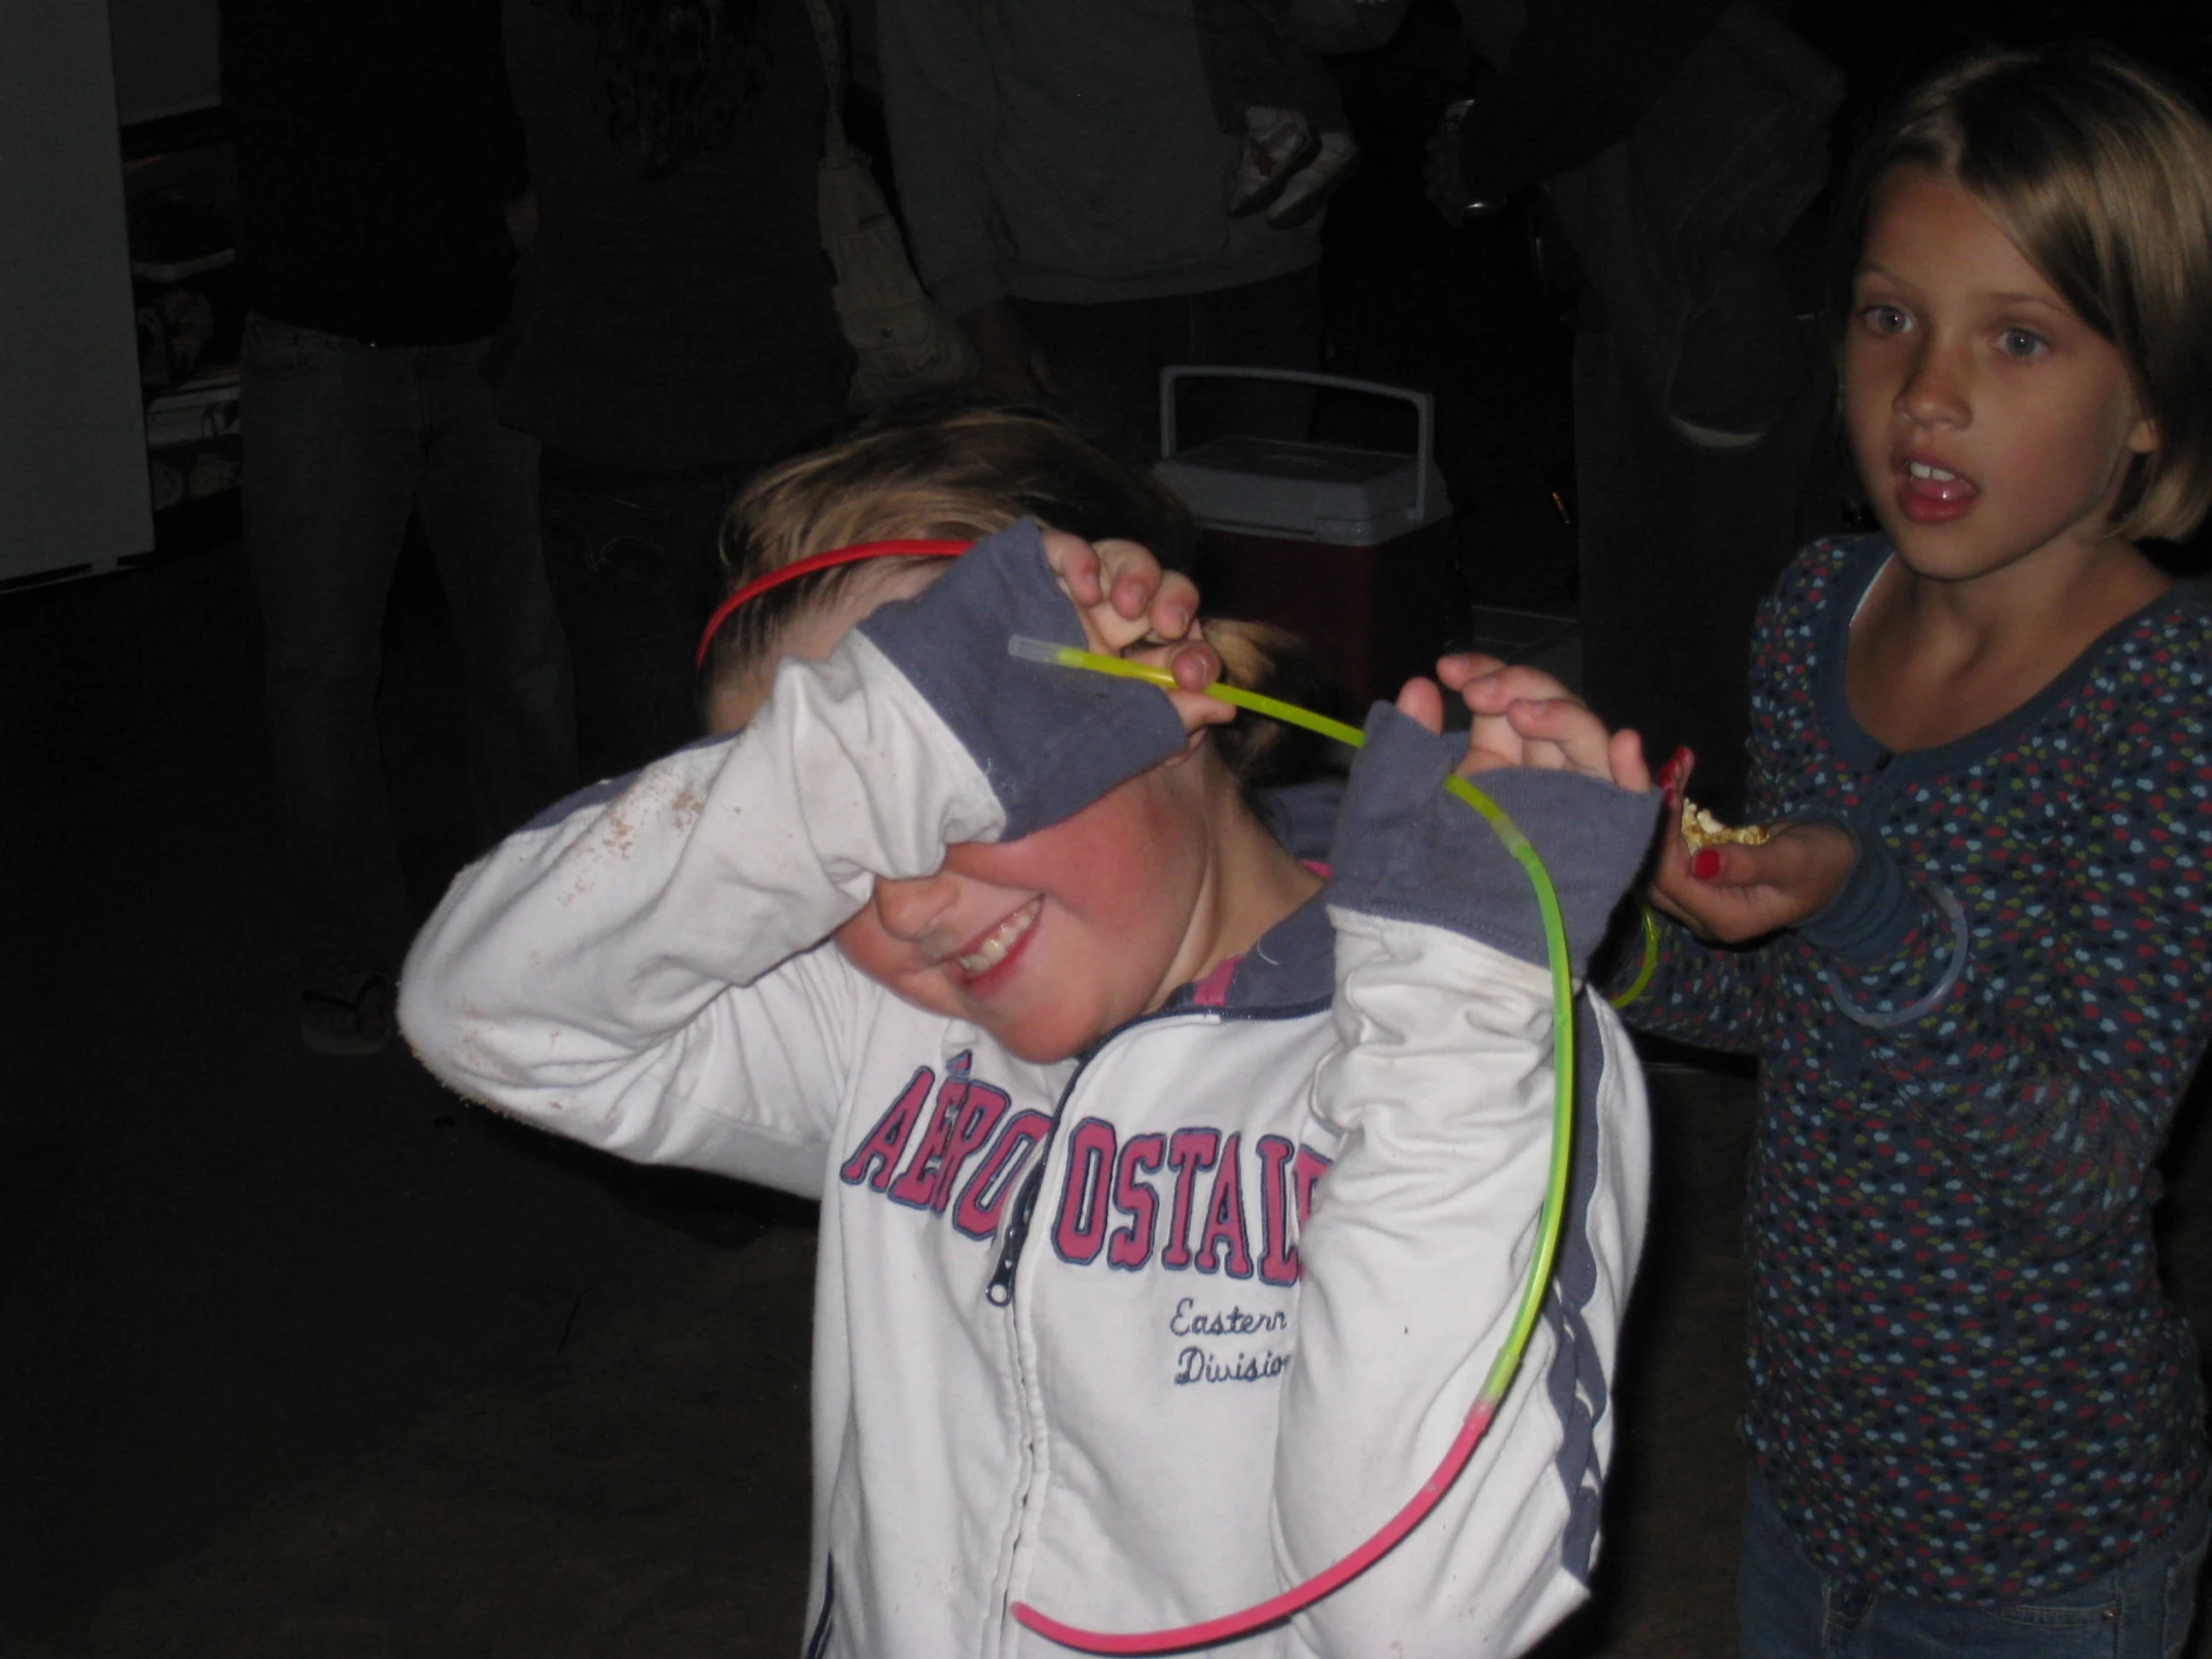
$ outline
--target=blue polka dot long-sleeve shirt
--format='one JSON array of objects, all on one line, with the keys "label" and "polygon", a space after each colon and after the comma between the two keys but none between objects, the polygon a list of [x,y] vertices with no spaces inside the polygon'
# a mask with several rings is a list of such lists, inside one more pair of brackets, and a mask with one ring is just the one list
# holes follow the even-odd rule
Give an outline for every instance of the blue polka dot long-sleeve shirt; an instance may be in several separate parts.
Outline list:
[{"label": "blue polka dot long-sleeve shirt", "polygon": [[1824,816],[1852,829],[1862,855],[1843,893],[1803,927],[1742,950],[1712,947],[1665,925],[1653,984],[1625,1012],[1647,1029],[1761,1058],[1761,1107],[1746,1219],[1752,1288],[1746,1439],[1805,1549],[1836,1575],[1922,1597],[1981,1603],[2029,1599],[2081,1583],[2155,1536],[2208,1470],[2196,1342],[2160,1287],[2152,1231],[2156,1157],[2212,1022],[2212,607],[2196,588],[2178,586],[2114,628],[2023,707],[1984,730],[1933,749],[1892,754],[1855,723],[1843,690],[1849,622],[1891,548],[1874,537],[1816,544],[1800,555],[1762,611],[1753,660],[1753,804],[1758,821]]}]

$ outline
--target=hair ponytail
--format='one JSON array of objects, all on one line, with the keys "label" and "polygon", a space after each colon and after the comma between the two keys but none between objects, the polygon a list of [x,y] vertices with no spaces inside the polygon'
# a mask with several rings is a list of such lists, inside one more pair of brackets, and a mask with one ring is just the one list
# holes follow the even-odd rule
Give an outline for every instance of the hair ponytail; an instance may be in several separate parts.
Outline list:
[{"label": "hair ponytail", "polygon": [[[1222,658],[1225,683],[1356,725],[1356,712],[1320,656],[1300,636],[1272,624],[1208,617],[1204,622],[1205,637]],[[1245,796],[1254,806],[1269,792],[1341,772],[1347,759],[1340,746],[1322,735],[1241,709],[1233,722],[1210,729],[1223,762]]]}]

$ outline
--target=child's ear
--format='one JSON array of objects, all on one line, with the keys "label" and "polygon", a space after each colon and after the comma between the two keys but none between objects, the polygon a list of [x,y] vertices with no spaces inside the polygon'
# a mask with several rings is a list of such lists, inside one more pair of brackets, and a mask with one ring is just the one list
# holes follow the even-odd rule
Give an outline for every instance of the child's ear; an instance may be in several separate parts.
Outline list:
[{"label": "child's ear", "polygon": [[2137,420],[2128,437],[2128,448],[2135,454],[2153,454],[2160,448],[2160,438],[2155,420],[2146,415]]}]

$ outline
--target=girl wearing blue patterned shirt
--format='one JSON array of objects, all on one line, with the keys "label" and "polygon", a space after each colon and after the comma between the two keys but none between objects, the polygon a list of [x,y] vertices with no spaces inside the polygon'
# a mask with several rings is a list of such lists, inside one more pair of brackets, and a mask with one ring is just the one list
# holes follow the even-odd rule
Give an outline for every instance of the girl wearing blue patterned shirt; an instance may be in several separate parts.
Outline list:
[{"label": "girl wearing blue patterned shirt", "polygon": [[[1839,292],[1844,416],[1881,534],[1807,549],[1763,610],[1753,669],[1754,806],[1776,831],[1762,844],[1664,845],[1650,892],[1658,911],[1630,1019],[1681,1038],[1760,1056],[1763,1099],[1746,1222],[1753,1279],[1746,1433],[1753,1459],[1737,1601],[1746,1657],[1904,1654],[2174,1655],[2186,1638],[2207,1531],[2204,1408],[2195,1340],[2160,1288],[2151,1225],[2157,1152],[2212,1026],[2212,608],[2144,558],[2135,539],[2190,535],[2212,494],[2212,130],[2180,98],[2128,63],[2079,51],[1979,54],[1923,86],[1863,152],[1846,205],[1857,235]],[[1663,778],[1677,807],[1690,765],[1683,755]]]}]

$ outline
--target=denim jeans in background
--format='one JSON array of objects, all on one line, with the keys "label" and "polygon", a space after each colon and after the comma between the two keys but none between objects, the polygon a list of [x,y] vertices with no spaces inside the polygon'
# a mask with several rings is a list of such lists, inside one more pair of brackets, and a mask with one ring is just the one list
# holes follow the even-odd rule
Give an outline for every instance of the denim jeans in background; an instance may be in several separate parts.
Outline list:
[{"label": "denim jeans in background", "polygon": [[536,508],[537,442],[498,423],[477,368],[487,341],[437,346],[380,346],[250,314],[242,348],[242,488],[248,556],[263,617],[274,756],[308,988],[341,986],[363,973],[394,973],[417,920],[399,865],[375,723],[384,609],[411,510],[417,511],[437,565],[466,665],[464,729],[472,830],[486,845],[570,790],[576,778],[568,657],[544,571]]},{"label": "denim jeans in background", "polygon": [[756,466],[752,461],[688,471],[654,472],[599,466],[547,448],[540,463],[541,503],[547,565],[574,660],[579,747],[585,775],[595,779],[625,775],[701,736],[694,661],[705,621],[724,593],[718,538],[728,509]]},{"label": "denim jeans in background", "polygon": [[1737,1599],[1741,1659],[2179,1659],[2187,1641],[2211,1522],[2202,1488],[2184,1504],[2163,1535],[2144,1544],[2123,1563],[2074,1589],[2019,1603],[1986,1607],[1962,1606],[1870,1589],[1834,1578],[1805,1558],[1757,1473],[1749,1480],[1742,1534]]}]

